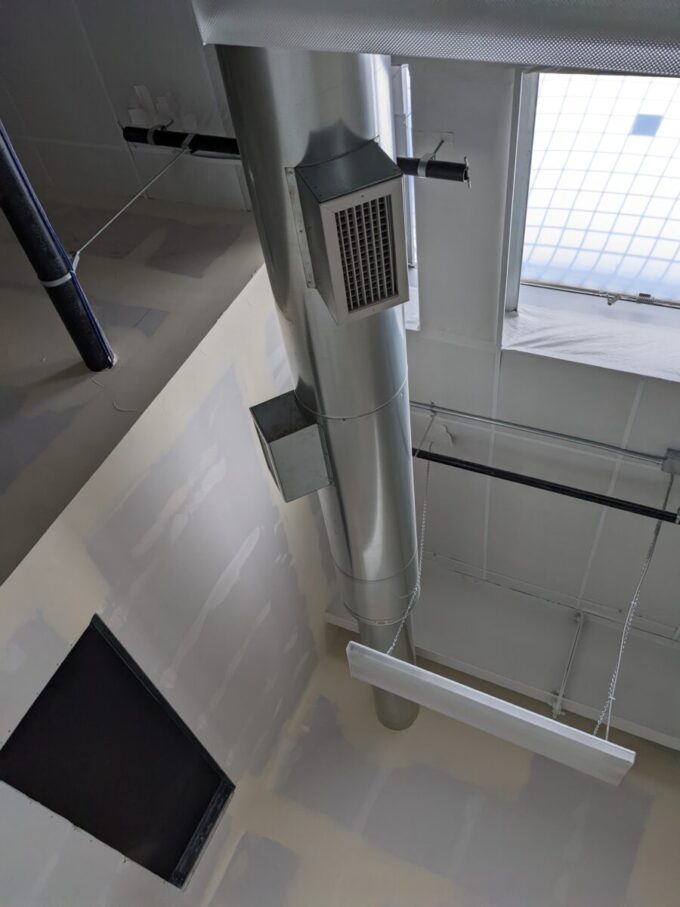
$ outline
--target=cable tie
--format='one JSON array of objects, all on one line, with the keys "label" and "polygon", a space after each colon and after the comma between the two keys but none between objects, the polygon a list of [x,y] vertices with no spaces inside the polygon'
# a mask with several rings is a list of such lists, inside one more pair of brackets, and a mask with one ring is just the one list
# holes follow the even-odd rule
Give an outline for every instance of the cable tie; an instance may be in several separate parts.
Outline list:
[{"label": "cable tie", "polygon": [[41,285],[47,288],[55,288],[64,284],[73,279],[74,275],[73,271],[70,271],[61,277],[53,280],[44,281],[40,280]]}]

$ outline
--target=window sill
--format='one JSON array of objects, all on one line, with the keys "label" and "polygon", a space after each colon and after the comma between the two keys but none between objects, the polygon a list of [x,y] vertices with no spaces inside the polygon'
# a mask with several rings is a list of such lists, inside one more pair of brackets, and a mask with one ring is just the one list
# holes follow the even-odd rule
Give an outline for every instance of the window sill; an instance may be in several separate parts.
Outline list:
[{"label": "window sill", "polygon": [[618,302],[610,307],[603,298],[523,285],[520,289],[518,311],[505,316],[502,349],[509,349],[671,381],[680,382],[680,310],[642,305],[630,302]]}]

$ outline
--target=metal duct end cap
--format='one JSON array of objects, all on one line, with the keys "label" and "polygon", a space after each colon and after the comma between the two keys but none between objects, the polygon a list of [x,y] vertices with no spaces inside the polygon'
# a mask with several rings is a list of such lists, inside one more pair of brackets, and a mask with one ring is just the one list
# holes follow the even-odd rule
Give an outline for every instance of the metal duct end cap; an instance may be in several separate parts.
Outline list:
[{"label": "metal duct end cap", "polygon": [[406,301],[409,294],[402,185],[402,173],[393,160],[372,140],[348,153],[324,162],[295,168],[299,201],[306,237],[306,244],[313,274],[308,274],[308,285],[316,287],[337,323],[366,316]]},{"label": "metal duct end cap", "polygon": [[324,442],[319,425],[298,403],[294,393],[291,391],[252,407],[251,412],[268,467],[285,501],[290,502],[332,484],[327,462]]}]

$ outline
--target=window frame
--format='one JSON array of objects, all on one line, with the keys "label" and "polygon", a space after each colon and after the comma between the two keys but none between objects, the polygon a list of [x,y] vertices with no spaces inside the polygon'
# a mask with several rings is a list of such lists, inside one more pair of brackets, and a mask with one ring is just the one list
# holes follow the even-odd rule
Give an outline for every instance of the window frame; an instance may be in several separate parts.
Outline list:
[{"label": "window frame", "polygon": [[[404,214],[407,250],[407,261],[410,298],[402,307],[405,329],[419,332],[420,324],[416,217],[416,193],[414,176],[403,176]],[[391,89],[395,143],[396,156],[413,157],[413,137],[412,104],[410,71],[408,63],[391,64]]]},{"label": "window frame", "polygon": [[522,263],[531,171],[534,131],[540,72],[535,71],[516,73],[513,95],[507,199],[506,204],[505,236],[502,261],[501,295],[505,314],[517,312],[521,285]]}]

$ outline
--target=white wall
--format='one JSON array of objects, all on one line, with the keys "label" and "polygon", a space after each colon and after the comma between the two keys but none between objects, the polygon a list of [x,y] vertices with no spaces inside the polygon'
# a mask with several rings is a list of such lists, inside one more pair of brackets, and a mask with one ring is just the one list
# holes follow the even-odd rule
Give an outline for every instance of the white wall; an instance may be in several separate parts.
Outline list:
[{"label": "white wall", "polygon": [[679,770],[675,754],[646,742],[625,740],[638,748],[637,765],[617,789],[424,709],[408,731],[390,732],[376,723],[370,688],[348,677],[343,637],[317,668],[303,701],[262,777],[249,779],[237,791],[230,809],[232,829],[224,850],[225,871],[215,890],[215,902],[238,907],[510,907],[676,907],[680,870],[675,852],[680,826]]},{"label": "white wall", "polygon": [[[0,589],[0,744],[6,740],[94,614],[98,613],[235,783],[260,772],[283,725],[296,706],[316,663],[324,612],[335,592],[331,564],[319,526],[315,498],[283,506],[266,470],[247,407],[287,388],[290,379],[267,279],[262,269]],[[204,903],[230,823],[228,810],[186,891],[180,892],[0,782],[0,901],[5,905],[64,907]]]},{"label": "white wall", "polygon": [[[469,155],[473,188],[427,180],[416,180],[421,332],[408,334],[411,397],[415,399],[657,453],[680,446],[680,385],[668,382],[500,348],[502,309],[500,290],[515,71],[509,67],[410,59],[416,144],[443,131],[454,132],[453,160]],[[604,622],[588,620],[566,698],[581,712],[596,715],[604,700],[618,645],[619,625],[633,592],[654,524],[646,519],[436,465],[432,469],[426,548],[437,560],[426,562],[421,614],[415,619],[422,648],[439,659],[549,700],[560,683],[574,631],[573,612],[577,607],[602,616]],[[625,726],[680,747],[680,649],[673,639],[680,625],[680,606],[677,595],[680,530],[666,524],[641,598],[639,627],[656,635],[633,635],[626,652],[615,711]],[[457,422],[434,427],[435,450],[660,507],[668,479],[659,469],[622,462],[587,451]],[[425,466],[416,465],[417,494],[422,497]],[[421,437],[427,418],[414,418],[414,439]],[[670,508],[680,506],[680,487],[671,497]]]},{"label": "white wall", "polygon": [[[56,3],[26,3],[10,0],[3,5],[4,26],[0,40],[0,115],[30,176],[38,187],[76,188],[115,195],[132,195],[177,152],[159,149],[130,148],[122,138],[119,124],[133,124],[129,111],[140,106],[133,88],[144,85],[157,108],[156,98],[166,99],[175,128],[232,136],[231,122],[213,51],[202,46],[189,0],[147,0],[141,5],[133,0],[62,0]],[[148,192],[152,197],[234,209],[246,208],[239,163],[194,158],[182,160]],[[163,114],[140,125],[159,125],[168,118]]]}]

